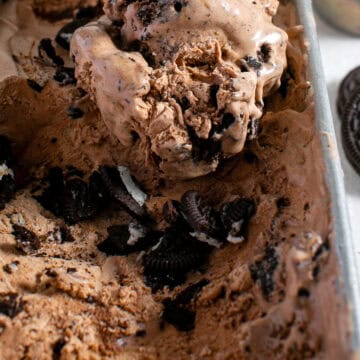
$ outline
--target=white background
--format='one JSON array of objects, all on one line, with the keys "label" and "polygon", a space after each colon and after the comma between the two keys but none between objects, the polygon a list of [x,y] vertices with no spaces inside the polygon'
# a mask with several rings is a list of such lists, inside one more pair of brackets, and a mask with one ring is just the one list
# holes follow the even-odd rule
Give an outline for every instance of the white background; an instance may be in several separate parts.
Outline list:
[{"label": "white background", "polygon": [[319,39],[324,69],[330,100],[339,150],[345,177],[345,184],[347,196],[347,200],[355,250],[358,263],[358,267],[360,270],[360,175],[355,172],[347,160],[344,153],[341,141],[340,130],[340,120],[336,111],[336,101],[339,84],[346,74],[355,67],[360,65],[360,37],[355,37],[342,32],[330,26],[317,16],[317,23]]}]

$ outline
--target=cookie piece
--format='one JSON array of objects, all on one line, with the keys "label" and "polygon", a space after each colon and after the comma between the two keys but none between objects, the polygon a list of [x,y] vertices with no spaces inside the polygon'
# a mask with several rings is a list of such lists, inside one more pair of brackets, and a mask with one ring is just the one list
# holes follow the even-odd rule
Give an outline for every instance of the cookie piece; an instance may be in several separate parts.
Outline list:
[{"label": "cookie piece", "polygon": [[162,211],[163,217],[166,222],[170,225],[175,225],[183,223],[185,223],[185,220],[181,212],[181,203],[175,200],[168,200],[164,205]]},{"label": "cookie piece", "polygon": [[275,283],[273,279],[273,275],[279,263],[279,257],[274,247],[267,246],[265,250],[265,255],[261,260],[257,261],[249,266],[251,274],[253,280],[260,283],[260,286],[265,299],[269,300],[271,294],[275,287]]},{"label": "cookie piece", "polygon": [[58,67],[54,76],[54,80],[58,82],[61,86],[71,85],[75,85],[77,81],[75,77],[75,69],[70,67],[67,67],[61,66],[59,67]]},{"label": "cookie piece", "polygon": [[343,121],[346,117],[345,110],[349,102],[356,92],[360,92],[360,65],[349,72],[346,76],[342,81],[339,88],[337,102],[337,110],[340,117]]},{"label": "cookie piece", "polygon": [[64,64],[64,60],[59,56],[58,56],[50,38],[44,38],[39,42],[38,49],[39,57],[43,59],[47,59],[51,61],[54,65],[59,66],[63,66]]},{"label": "cookie piece", "polygon": [[188,223],[194,231],[191,235],[200,241],[205,242],[212,246],[219,247],[221,246],[221,240],[223,233],[219,214],[207,204],[203,200],[198,192],[191,190],[183,195],[181,199],[181,207],[183,215]]},{"label": "cookie piece", "polygon": [[68,23],[61,28],[57,34],[55,38],[56,43],[66,50],[70,51],[70,43],[74,32],[79,28],[85,25],[89,22],[89,18],[80,18],[72,21]]},{"label": "cookie piece", "polygon": [[62,215],[65,221],[69,224],[74,224],[84,220],[93,218],[97,214],[98,208],[96,202],[89,190],[88,184],[86,184],[82,179],[75,178],[67,181],[62,196]]},{"label": "cookie piece", "polygon": [[159,242],[149,253],[145,255],[143,261],[145,268],[156,271],[173,272],[186,272],[201,264],[204,256],[201,245],[203,245],[184,233],[179,232],[179,229],[168,229],[166,233],[161,238]]},{"label": "cookie piece", "polygon": [[124,209],[132,216],[138,219],[142,219],[146,218],[146,214],[145,207],[139,203],[137,199],[133,197],[133,192],[128,190],[124,182],[119,169],[115,167],[101,166],[99,169],[102,179],[108,191],[112,198],[122,205]]},{"label": "cookie piece", "polygon": [[146,284],[156,291],[166,286],[172,287],[181,284],[186,278],[186,273],[202,266],[206,260],[212,248],[206,244],[199,242],[182,229],[177,227],[173,227],[166,230],[165,234],[161,237],[159,242],[147,253],[143,256],[144,273],[146,280]]},{"label": "cookie piece", "polygon": [[341,128],[342,136],[342,142],[346,156],[349,161],[352,165],[355,170],[360,174],[360,91],[353,95],[344,111],[343,119]]},{"label": "cookie piece", "polygon": [[224,227],[227,233],[226,240],[231,243],[240,243],[244,240],[244,236],[245,230],[250,219],[254,215],[256,210],[255,203],[252,199],[242,198],[223,205],[221,215],[221,219]]},{"label": "cookie piece", "polygon": [[127,225],[115,225],[108,228],[108,237],[101,243],[96,246],[102,252],[109,256],[128,255],[135,252],[139,252],[147,249],[156,243],[163,234],[159,232],[150,231],[139,223],[134,223],[134,222]]},{"label": "cookie piece", "polygon": [[172,325],[179,331],[190,331],[195,328],[196,312],[191,307],[191,303],[197,296],[201,291],[203,287],[209,284],[209,280],[203,279],[198,282],[189,286],[179,293],[174,300],[168,298],[163,301],[164,308],[162,315],[162,320],[167,322]]},{"label": "cookie piece", "polygon": [[186,307],[179,306],[173,301],[169,299],[165,299],[163,302],[164,307],[162,315],[162,319],[175,327],[179,331],[183,331],[185,332],[193,330],[195,328],[196,312]]},{"label": "cookie piece", "polygon": [[0,294],[0,314],[13,318],[17,316],[22,310],[23,312],[24,302],[21,296],[15,293],[9,293],[5,294]]},{"label": "cookie piece", "polygon": [[15,191],[15,183],[13,170],[11,168],[13,161],[13,157],[12,153],[10,140],[5,136],[0,136],[0,210],[4,209],[6,204],[14,197]]},{"label": "cookie piece", "polygon": [[108,198],[105,187],[99,174],[95,172],[91,175],[88,183],[81,179],[78,172],[72,168],[67,174],[66,180],[62,168],[55,167],[49,170],[49,174],[45,180],[48,182],[48,186],[40,196],[34,196],[37,201],[46,209],[52,212],[55,216],[62,217],[68,224],[72,225],[81,221],[93,218],[101,209]]},{"label": "cookie piece", "polygon": [[13,226],[13,230],[12,234],[14,235],[16,242],[16,248],[26,254],[30,254],[33,253],[40,248],[40,241],[36,234],[22,226],[15,224]]}]

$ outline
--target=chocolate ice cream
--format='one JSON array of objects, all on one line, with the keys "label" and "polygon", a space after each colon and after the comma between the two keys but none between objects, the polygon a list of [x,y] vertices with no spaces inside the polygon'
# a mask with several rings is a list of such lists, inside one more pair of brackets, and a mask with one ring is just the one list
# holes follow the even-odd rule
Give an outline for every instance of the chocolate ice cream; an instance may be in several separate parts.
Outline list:
[{"label": "chocolate ice cream", "polygon": [[[339,291],[340,276],[334,244],[334,234],[320,141],[314,120],[312,90],[307,75],[306,46],[293,4],[288,1],[265,1],[232,0],[222,1],[118,1],[105,3],[105,18],[100,5],[93,1],[53,1],[13,0],[0,4],[0,149],[7,149],[0,157],[0,200],[5,204],[0,213],[0,354],[3,359],[309,359],[349,359],[350,324],[348,306]],[[248,122],[260,121],[255,137],[248,135]],[[173,146],[183,141],[190,146],[175,153]],[[270,45],[270,51],[257,54],[264,42]],[[236,90],[234,81],[246,89],[244,97]],[[248,31],[260,35],[257,41],[246,35]],[[222,145],[212,158],[213,143]],[[5,176],[12,188],[2,187]],[[75,62],[66,48],[70,43]],[[238,139],[231,139],[239,125]],[[230,118],[238,116],[243,111],[243,120]],[[188,44],[176,48],[185,38]],[[260,63],[259,70],[250,65]]]},{"label": "chocolate ice cream", "polygon": [[203,175],[215,170],[221,160],[239,153],[243,149],[246,139],[255,135],[258,121],[262,115],[263,99],[280,86],[280,79],[286,64],[286,33],[271,22],[272,16],[277,6],[277,1],[266,3],[247,1],[162,1],[106,1],[105,12],[107,16],[76,31],[71,44],[71,52],[76,62],[76,76],[81,86],[88,91],[98,107],[110,131],[127,147],[138,141],[143,142],[146,152],[142,155],[154,158],[154,164],[164,178],[192,178]]}]

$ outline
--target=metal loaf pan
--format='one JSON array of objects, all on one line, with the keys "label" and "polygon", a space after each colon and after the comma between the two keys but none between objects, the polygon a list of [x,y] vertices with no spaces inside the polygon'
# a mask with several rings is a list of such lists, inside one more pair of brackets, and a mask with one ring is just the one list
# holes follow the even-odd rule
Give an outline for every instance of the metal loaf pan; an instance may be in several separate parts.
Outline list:
[{"label": "metal loaf pan", "polygon": [[321,137],[322,149],[326,167],[326,180],[331,199],[335,238],[335,248],[341,273],[341,277],[338,286],[340,294],[344,296],[350,308],[352,324],[351,348],[355,354],[360,354],[360,291],[354,245],[351,237],[351,233],[347,210],[344,183],[344,175],[341,167],[335,135],[332,116],[321,59],[317,35],[312,1],[308,0],[295,0],[298,12],[300,22],[304,27],[305,37],[309,46],[308,54],[309,58],[310,73],[314,94],[316,125]]}]

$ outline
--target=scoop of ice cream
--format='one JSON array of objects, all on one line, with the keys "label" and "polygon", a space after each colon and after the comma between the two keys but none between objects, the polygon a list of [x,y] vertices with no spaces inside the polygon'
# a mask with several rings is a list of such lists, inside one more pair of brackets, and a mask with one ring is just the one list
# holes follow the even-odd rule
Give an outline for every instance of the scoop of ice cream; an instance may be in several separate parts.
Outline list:
[{"label": "scoop of ice cream", "polygon": [[237,154],[243,149],[248,134],[253,135],[256,122],[262,115],[263,99],[280,85],[280,79],[286,64],[286,33],[272,24],[272,15],[276,11],[277,1],[226,0],[157,1],[105,1],[105,11],[107,16],[76,31],[71,42],[71,53],[75,57],[77,77],[80,85],[88,91],[98,106],[104,120],[109,128],[125,146],[131,146],[136,140],[147,143],[146,157],[151,157],[163,176],[173,178],[191,178],[203,175],[216,169],[221,159]]}]

